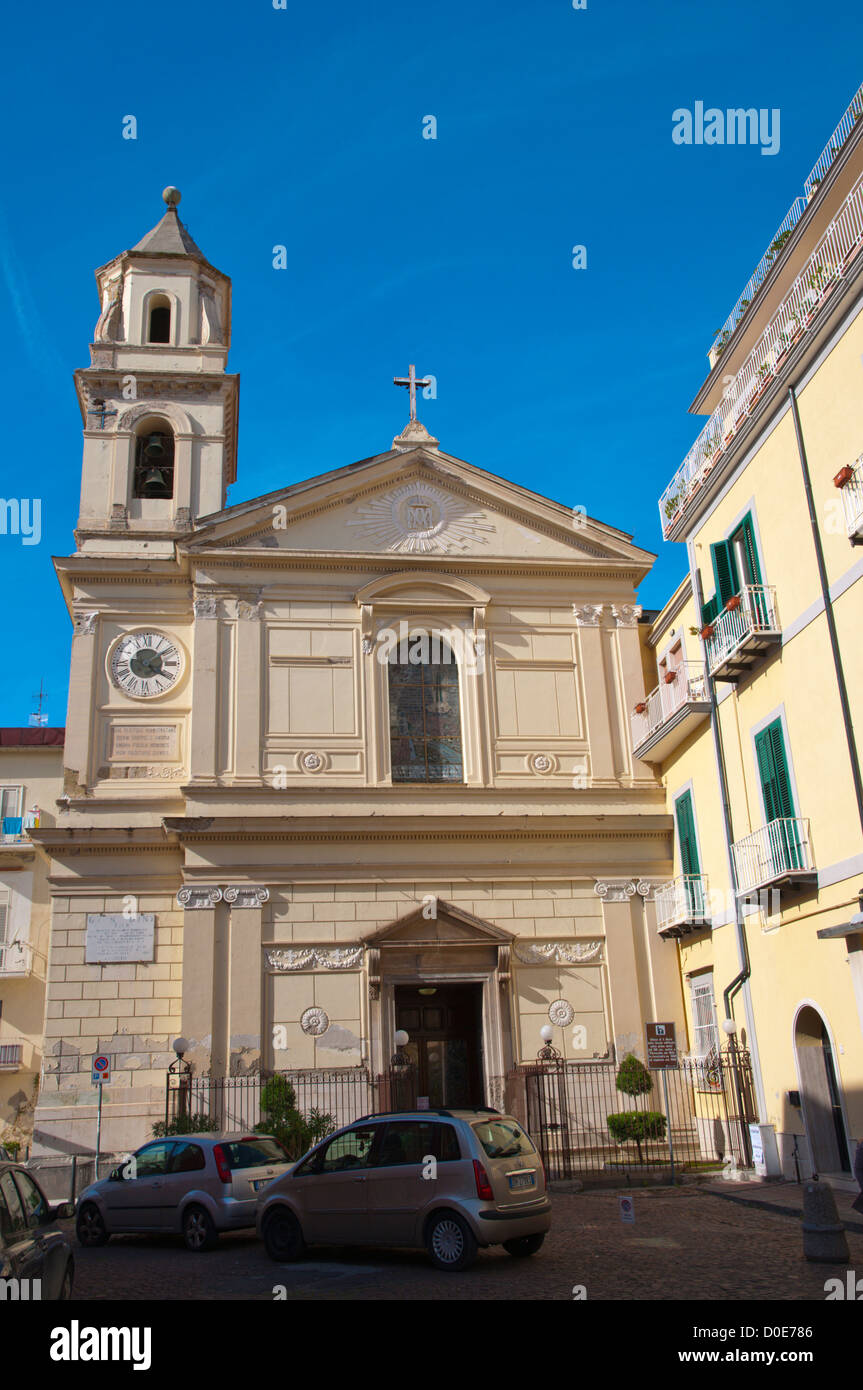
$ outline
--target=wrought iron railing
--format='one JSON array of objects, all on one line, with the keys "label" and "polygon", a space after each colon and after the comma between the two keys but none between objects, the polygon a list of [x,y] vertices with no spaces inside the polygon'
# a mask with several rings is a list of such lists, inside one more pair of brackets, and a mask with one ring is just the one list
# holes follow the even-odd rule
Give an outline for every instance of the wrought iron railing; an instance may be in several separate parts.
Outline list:
[{"label": "wrought iron railing", "polygon": [[804,335],[863,243],[863,176],[853,188],[739,371],[658,502],[663,532],[666,537],[691,498],[696,494],[781,366],[787,354]]},{"label": "wrought iron railing", "polygon": [[709,922],[707,907],[707,879],[701,875],[686,874],[677,877],[657,887],[655,897],[658,930],[661,932],[685,923]]},{"label": "wrought iron railing", "polygon": [[735,597],[738,601],[734,607],[725,607],[712,624],[713,632],[706,639],[706,648],[708,668],[712,673],[752,634],[777,634],[781,631],[776,603],[775,586],[757,585],[744,586]]},{"label": "wrought iron railing", "polygon": [[633,748],[637,748],[649,738],[684,705],[709,699],[703,665],[697,662],[683,662],[665,675],[662,682],[641,701],[631,715],[631,728]]},{"label": "wrought iron railing", "polygon": [[22,1055],[22,1044],[16,1043],[12,1044],[0,1044],[0,1067],[9,1068],[15,1068],[20,1066]]},{"label": "wrought iron railing", "polygon": [[732,849],[738,888],[741,893],[748,892],[770,883],[790,873],[813,872],[814,867],[809,838],[809,821],[802,818],[778,818],[731,845]]}]

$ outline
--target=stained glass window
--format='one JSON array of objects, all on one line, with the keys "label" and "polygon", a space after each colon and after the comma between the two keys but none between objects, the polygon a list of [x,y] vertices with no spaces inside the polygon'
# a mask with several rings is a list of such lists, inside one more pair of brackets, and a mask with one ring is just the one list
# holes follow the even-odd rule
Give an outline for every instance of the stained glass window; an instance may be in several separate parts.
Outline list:
[{"label": "stained glass window", "polygon": [[389,668],[389,691],[392,782],[426,782],[463,781],[463,765],[458,667],[450,649],[442,643],[432,643],[424,661],[399,661],[398,656],[406,654],[394,648],[391,654]]}]

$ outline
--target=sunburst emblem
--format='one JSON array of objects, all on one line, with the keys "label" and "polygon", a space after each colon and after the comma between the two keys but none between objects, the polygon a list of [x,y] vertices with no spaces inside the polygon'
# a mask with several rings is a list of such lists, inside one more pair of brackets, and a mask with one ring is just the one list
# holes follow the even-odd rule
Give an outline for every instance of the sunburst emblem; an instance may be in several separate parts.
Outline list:
[{"label": "sunburst emblem", "polygon": [[389,550],[412,553],[444,553],[467,550],[470,542],[486,544],[488,539],[481,533],[494,531],[484,512],[472,510],[469,504],[424,482],[413,482],[358,508],[359,516],[346,524],[358,527],[373,540]]}]

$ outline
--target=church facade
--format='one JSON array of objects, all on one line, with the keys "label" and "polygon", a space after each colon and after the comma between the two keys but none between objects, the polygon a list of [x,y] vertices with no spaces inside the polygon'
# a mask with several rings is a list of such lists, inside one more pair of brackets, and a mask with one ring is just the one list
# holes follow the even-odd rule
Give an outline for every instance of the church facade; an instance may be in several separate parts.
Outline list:
[{"label": "church facade", "polygon": [[275,1070],[384,1073],[402,1030],[430,1104],[494,1104],[511,1068],[536,1056],[546,1024],[564,1057],[590,1059],[641,1050],[644,1019],[673,1019],[686,1037],[676,946],[657,935],[653,889],[672,875],[672,822],[655,772],[632,756],[628,714],[645,691],[637,589],[655,558],[621,532],[448,454],[416,418],[411,381],[411,420],[385,451],[247,502],[226,506],[227,486],[236,478],[238,379],[227,371],[231,282],[208,263],[178,218],[176,191],[166,190],[167,213],[149,235],[96,272],[102,307],[88,366],[75,375],[84,425],[83,483],[74,554],[54,562],[74,626],[63,797],[56,825],[36,832],[52,861],[52,929],[44,1064],[35,1135],[38,1149],[70,1152],[94,1145],[93,1055],[110,1055],[113,1075],[104,1099],[102,1149],[116,1152],[142,1143],[165,1110],[166,1072],[179,1034],[194,1075],[216,1078]]}]

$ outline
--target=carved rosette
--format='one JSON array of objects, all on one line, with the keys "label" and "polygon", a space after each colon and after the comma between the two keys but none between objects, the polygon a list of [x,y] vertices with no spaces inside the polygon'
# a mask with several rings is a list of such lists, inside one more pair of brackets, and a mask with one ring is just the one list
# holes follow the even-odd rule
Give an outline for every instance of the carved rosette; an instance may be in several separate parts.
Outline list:
[{"label": "carved rosette", "polygon": [[597,896],[608,902],[623,902],[628,901],[636,894],[636,885],[634,881],[622,879],[620,880],[600,880],[596,881],[594,890]]},{"label": "carved rosette", "polygon": [[297,756],[297,764],[301,772],[312,775],[325,771],[327,765],[327,756],[317,750],[307,750],[300,752]]},{"label": "carved rosette", "polygon": [[362,965],[363,947],[356,947],[330,948],[316,947],[282,948],[266,951],[266,960],[271,969],[281,972],[297,971],[314,969],[337,970],[357,969]]},{"label": "carved rosette", "polygon": [[538,776],[548,776],[558,771],[558,759],[553,755],[544,752],[540,752],[529,755],[526,761],[529,770]]},{"label": "carved rosette", "polygon": [[551,1023],[562,1028],[571,1025],[575,1016],[575,1012],[571,1004],[563,999],[557,999],[550,1004],[548,1011],[548,1016]]},{"label": "carved rosette", "polygon": [[305,1010],[300,1019],[300,1025],[304,1033],[313,1036],[320,1036],[326,1032],[329,1026],[329,1018],[326,1012],[320,1007],[314,1006]]},{"label": "carved rosette", "polygon": [[206,909],[212,908],[223,899],[222,889],[217,886],[204,886],[198,887],[184,886],[177,892],[177,902],[187,910]]},{"label": "carved rosette", "polygon": [[603,940],[593,940],[554,942],[518,942],[514,948],[516,958],[524,964],[577,964],[602,959]]},{"label": "carved rosette", "polygon": [[270,896],[269,889],[263,886],[229,886],[224,889],[223,896],[226,902],[238,908],[256,908],[261,906],[269,900]]}]

